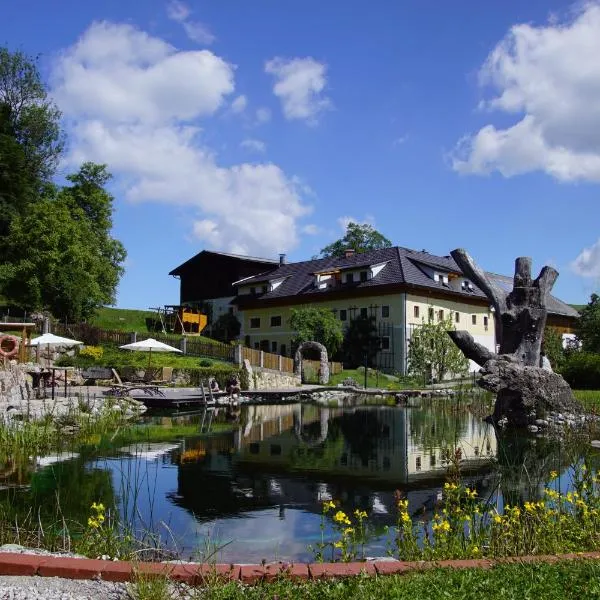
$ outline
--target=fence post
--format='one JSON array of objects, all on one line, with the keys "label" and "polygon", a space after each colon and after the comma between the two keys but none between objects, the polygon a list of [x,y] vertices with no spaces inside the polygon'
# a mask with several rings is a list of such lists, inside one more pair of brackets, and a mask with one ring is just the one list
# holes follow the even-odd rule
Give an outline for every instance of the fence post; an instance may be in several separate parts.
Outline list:
[{"label": "fence post", "polygon": [[238,344],[234,346],[234,362],[237,366],[241,367],[243,363],[243,353],[241,344]]},{"label": "fence post", "polygon": [[137,342],[137,332],[135,331],[130,333],[130,342],[133,343]]},{"label": "fence post", "polygon": [[282,366],[283,360],[282,362],[282,357],[280,354],[278,357],[278,368],[279,372],[282,372]]},{"label": "fence post", "polygon": [[260,368],[263,368],[264,366],[264,351],[260,350],[259,360],[259,364]]},{"label": "fence post", "polygon": [[180,344],[180,350],[181,348],[183,355],[187,354],[187,339],[184,335],[181,339]]}]

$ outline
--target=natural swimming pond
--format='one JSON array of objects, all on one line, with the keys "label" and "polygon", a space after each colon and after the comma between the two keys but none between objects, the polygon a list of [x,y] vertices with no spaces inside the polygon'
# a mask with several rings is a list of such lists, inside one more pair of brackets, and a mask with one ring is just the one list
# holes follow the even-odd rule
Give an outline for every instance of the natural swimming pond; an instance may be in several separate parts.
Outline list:
[{"label": "natural swimming pond", "polygon": [[[236,414],[222,408],[179,414],[146,414],[134,427],[90,437],[83,445],[57,455],[7,462],[0,473],[0,504],[20,514],[41,514],[40,519],[60,519],[86,522],[93,501],[117,507],[123,519],[138,528],[160,534],[162,544],[186,558],[207,556],[218,549],[215,557],[224,562],[253,562],[283,560],[307,561],[314,557],[310,549],[320,542],[323,501],[336,500],[349,515],[358,509],[367,512],[372,533],[364,549],[367,556],[385,556],[389,544],[387,529],[395,527],[397,516],[397,490],[408,500],[408,512],[426,521],[432,517],[454,458],[459,462],[462,478],[483,502],[497,506],[521,504],[539,499],[554,470],[559,474],[558,485],[566,491],[570,487],[570,472],[585,451],[596,459],[589,441],[594,432],[570,436],[561,441],[519,435],[501,438],[482,418],[489,410],[473,401],[433,400],[414,407],[368,406],[358,400],[345,407],[330,408],[309,404],[244,405]],[[329,521],[322,532],[326,540],[332,533]]]}]

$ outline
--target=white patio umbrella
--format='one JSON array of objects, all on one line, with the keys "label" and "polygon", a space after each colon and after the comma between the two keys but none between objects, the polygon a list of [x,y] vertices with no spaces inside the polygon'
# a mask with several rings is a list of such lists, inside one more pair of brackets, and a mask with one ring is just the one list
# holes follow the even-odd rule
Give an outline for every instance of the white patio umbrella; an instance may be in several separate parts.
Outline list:
[{"label": "white patio umbrella", "polygon": [[63,337],[50,333],[46,333],[30,341],[30,346],[39,346],[41,347],[46,346],[49,354],[50,346],[69,346],[80,345],[84,342]]},{"label": "white patio umbrella", "polygon": [[50,346],[67,346],[80,345],[84,342],[62,337],[51,333],[47,333],[31,340],[30,343],[31,346],[41,346],[45,345]]},{"label": "white patio umbrella", "polygon": [[181,353],[181,350],[172,346],[163,343],[152,338],[149,338],[145,340],[120,346],[119,348],[134,351],[139,351],[148,352],[149,354],[148,366],[150,367],[152,351],[157,352],[176,352]]}]

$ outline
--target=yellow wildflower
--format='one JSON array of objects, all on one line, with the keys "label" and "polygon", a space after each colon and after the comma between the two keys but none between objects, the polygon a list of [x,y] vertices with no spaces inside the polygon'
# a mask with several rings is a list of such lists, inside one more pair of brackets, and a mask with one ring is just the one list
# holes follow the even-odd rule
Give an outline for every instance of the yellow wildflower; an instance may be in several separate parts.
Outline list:
[{"label": "yellow wildflower", "polygon": [[558,472],[554,470],[553,469],[550,473],[550,476],[551,480],[556,479],[558,476]]},{"label": "yellow wildflower", "polygon": [[502,517],[500,515],[496,514],[493,518],[494,522],[497,523],[501,523],[502,521]]},{"label": "yellow wildflower", "polygon": [[349,528],[344,529],[344,535],[349,535],[354,533],[355,531],[355,529],[351,527],[347,527]]},{"label": "yellow wildflower", "polygon": [[343,543],[340,541],[338,541],[334,543],[334,547],[339,549],[343,548]]},{"label": "yellow wildflower", "polygon": [[411,523],[411,519],[408,513],[407,512],[403,512],[401,515],[401,519],[403,523]]},{"label": "yellow wildflower", "polygon": [[332,501],[327,501],[323,503],[323,509],[325,513],[331,509],[335,509],[336,507],[335,503]]},{"label": "yellow wildflower", "polygon": [[88,519],[88,526],[91,528],[98,528],[100,524],[99,523],[97,520],[91,517],[89,518]]},{"label": "yellow wildflower", "polygon": [[359,519],[363,519],[368,517],[366,516],[368,516],[366,511],[362,511],[358,509],[357,508],[354,512],[355,516]]},{"label": "yellow wildflower", "polygon": [[474,546],[471,551],[473,555],[478,555],[480,552],[480,548],[479,550],[478,546]]}]

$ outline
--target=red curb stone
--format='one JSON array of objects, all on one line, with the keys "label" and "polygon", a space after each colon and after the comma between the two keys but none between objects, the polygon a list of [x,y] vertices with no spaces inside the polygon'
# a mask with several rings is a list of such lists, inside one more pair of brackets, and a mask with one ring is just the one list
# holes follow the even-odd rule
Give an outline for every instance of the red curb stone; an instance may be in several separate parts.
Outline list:
[{"label": "red curb stone", "polygon": [[131,562],[125,561],[107,561],[108,563],[102,572],[101,576],[103,580],[113,582],[126,582],[131,581],[134,568]]},{"label": "red curb stone", "polygon": [[97,579],[101,577],[103,571],[110,565],[110,561],[91,559],[83,559],[49,556],[39,565],[38,572],[39,576],[56,577],[60,577],[72,579]]},{"label": "red curb stone", "polygon": [[403,574],[414,571],[414,566],[410,565],[407,565],[407,563],[398,561],[375,561],[371,564],[373,564],[378,575],[384,575]]},{"label": "red curb stone", "polygon": [[309,564],[309,570],[311,578],[335,578],[352,576],[356,576],[365,573],[372,575],[376,573],[375,567],[372,563],[354,562],[349,563],[325,563]]},{"label": "red curb stone", "polygon": [[444,560],[436,562],[433,566],[444,568],[464,569],[479,568],[488,569],[493,567],[494,565],[493,561],[485,559],[455,559],[451,560]]},{"label": "red curb stone", "polygon": [[294,581],[302,580],[306,580],[310,578],[309,568],[308,564],[304,563],[298,563],[296,564],[292,564],[287,566],[284,572],[283,571],[284,576]]},{"label": "red curb stone", "polygon": [[254,584],[263,580],[265,576],[265,568],[261,565],[241,565],[240,570],[240,578],[243,583],[248,584]]},{"label": "red curb stone", "polygon": [[0,553],[0,575],[12,575],[29,576],[37,574],[40,564],[48,557],[44,556],[27,554],[11,553]]}]

